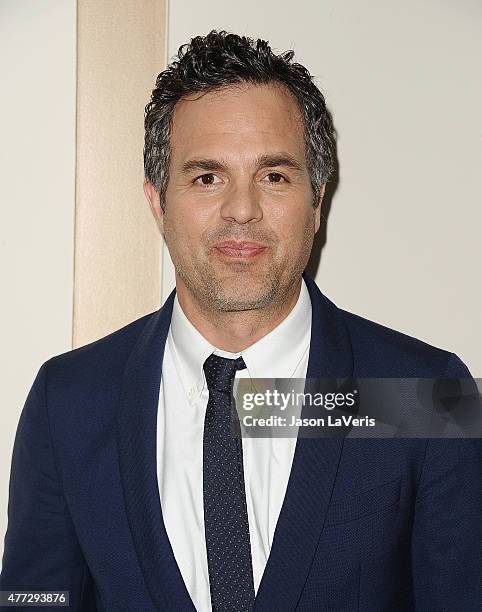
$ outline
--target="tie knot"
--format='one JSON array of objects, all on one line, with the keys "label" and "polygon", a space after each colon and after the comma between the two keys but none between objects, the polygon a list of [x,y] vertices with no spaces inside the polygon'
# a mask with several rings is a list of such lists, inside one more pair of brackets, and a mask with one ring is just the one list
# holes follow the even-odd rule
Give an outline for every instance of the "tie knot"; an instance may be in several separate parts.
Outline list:
[{"label": "tie knot", "polygon": [[246,368],[245,362],[241,356],[236,359],[229,359],[213,354],[211,354],[205,361],[203,366],[209,391],[215,390],[227,393],[231,393],[232,383],[234,379],[236,371]]}]

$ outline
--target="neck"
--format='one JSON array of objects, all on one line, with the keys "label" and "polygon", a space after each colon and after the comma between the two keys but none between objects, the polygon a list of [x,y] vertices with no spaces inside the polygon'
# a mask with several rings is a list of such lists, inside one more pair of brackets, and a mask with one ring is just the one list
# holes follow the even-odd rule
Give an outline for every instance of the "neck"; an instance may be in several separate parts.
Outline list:
[{"label": "neck", "polygon": [[274,304],[264,308],[244,311],[211,311],[202,307],[180,279],[176,277],[176,291],[179,303],[185,315],[196,329],[213,345],[220,349],[230,352],[240,352],[253,344],[269,333],[285,319],[294,307],[300,294],[302,279],[299,280],[281,304]]}]

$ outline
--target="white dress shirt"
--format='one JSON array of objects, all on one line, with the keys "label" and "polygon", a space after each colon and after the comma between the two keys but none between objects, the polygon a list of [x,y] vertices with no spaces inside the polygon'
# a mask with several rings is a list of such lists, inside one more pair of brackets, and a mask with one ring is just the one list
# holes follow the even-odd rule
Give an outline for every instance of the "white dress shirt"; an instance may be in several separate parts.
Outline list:
[{"label": "white dress shirt", "polygon": [[[157,426],[157,472],[163,518],[175,558],[188,591],[197,610],[203,612],[211,611],[211,602],[204,525],[203,490],[203,433],[208,394],[203,368],[204,362],[211,353],[233,359],[242,356],[247,368],[236,372],[235,385],[239,378],[306,378],[311,330],[311,302],[304,278],[297,302],[286,318],[268,334],[240,353],[232,353],[218,349],[207,341],[188,320],[175,296],[171,322],[164,353],[159,399]],[[276,525],[285,494],[297,438],[243,438],[243,462],[255,592],[257,592],[271,548]]]}]

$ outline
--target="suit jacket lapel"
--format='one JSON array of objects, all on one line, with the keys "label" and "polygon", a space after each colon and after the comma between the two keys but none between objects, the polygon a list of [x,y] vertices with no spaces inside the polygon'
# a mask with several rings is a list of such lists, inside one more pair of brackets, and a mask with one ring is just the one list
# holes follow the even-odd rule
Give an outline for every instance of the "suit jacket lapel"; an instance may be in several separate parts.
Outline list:
[{"label": "suit jacket lapel", "polygon": [[[294,610],[301,595],[322,530],[341,454],[343,438],[298,438],[291,471],[284,500],[278,520],[270,554],[255,601],[254,611],[277,610]],[[353,377],[353,358],[349,335],[335,305],[323,295],[306,272],[302,275],[307,283],[312,305],[312,326],[307,378],[336,378]]]},{"label": "suit jacket lapel", "polygon": [[120,473],[128,518],[134,544],[149,592],[156,607],[161,610],[190,611],[195,612],[195,608],[187,590],[172,550],[163,521],[158,487],[156,454],[157,414],[163,354],[170,323],[175,292],[174,290],[167,299],[164,305],[147,323],[129,357],[124,374],[120,400],[117,431]]}]

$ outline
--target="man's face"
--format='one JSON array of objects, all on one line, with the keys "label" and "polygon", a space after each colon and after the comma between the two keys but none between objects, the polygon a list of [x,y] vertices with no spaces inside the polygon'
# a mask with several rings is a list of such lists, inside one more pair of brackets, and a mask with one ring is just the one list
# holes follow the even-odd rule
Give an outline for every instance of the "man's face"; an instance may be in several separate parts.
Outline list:
[{"label": "man's face", "polygon": [[158,197],[150,184],[145,184],[146,192],[168,247],[176,271],[177,287],[181,283],[203,307],[209,310],[234,311],[258,309],[283,303],[300,278],[309,258],[315,233],[319,228],[322,188],[319,205],[313,208],[313,197],[306,161],[302,118],[296,102],[285,88],[274,85],[257,86],[244,84],[181,100],[175,107],[171,138],[171,156],[164,214],[160,210]]}]

